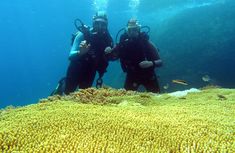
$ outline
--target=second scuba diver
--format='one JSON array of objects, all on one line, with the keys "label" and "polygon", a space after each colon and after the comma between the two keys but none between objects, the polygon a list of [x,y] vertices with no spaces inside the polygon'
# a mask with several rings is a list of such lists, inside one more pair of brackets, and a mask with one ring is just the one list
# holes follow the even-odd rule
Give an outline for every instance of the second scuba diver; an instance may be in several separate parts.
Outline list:
[{"label": "second scuba diver", "polygon": [[117,44],[112,50],[109,46],[105,51],[109,57],[110,60],[115,60],[120,59],[122,70],[127,73],[125,82],[124,87],[127,90],[132,90],[136,91],[141,84],[146,88],[146,90],[150,92],[159,93],[160,89],[157,77],[154,70],[158,67],[162,66],[162,61],[159,56],[158,50],[150,40],[149,42],[149,35],[145,32],[141,32],[141,27],[135,19],[130,19],[125,30],[125,33],[121,35],[119,44]]}]

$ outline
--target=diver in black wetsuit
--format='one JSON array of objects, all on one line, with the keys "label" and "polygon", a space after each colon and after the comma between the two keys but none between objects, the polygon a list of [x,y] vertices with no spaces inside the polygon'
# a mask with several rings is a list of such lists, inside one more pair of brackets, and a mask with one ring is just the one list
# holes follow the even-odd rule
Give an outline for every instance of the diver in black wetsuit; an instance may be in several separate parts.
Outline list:
[{"label": "diver in black wetsuit", "polygon": [[149,41],[149,36],[144,32],[140,32],[140,26],[135,19],[129,19],[125,32],[125,33],[121,35],[119,44],[118,44],[112,49],[107,47],[105,51],[109,55],[109,59],[112,60],[120,59],[122,70],[127,73],[124,88],[127,90],[138,90],[139,85],[143,85],[146,89],[146,90],[150,92],[159,93],[160,91],[159,83],[154,70],[156,67],[160,67],[162,65],[162,61],[159,56],[158,49],[154,46],[152,42]]},{"label": "diver in black wetsuit", "polygon": [[[73,42],[69,57],[70,63],[68,67],[66,77],[60,81],[58,86],[52,93],[51,95],[60,94],[58,95],[68,94],[74,91],[78,88],[83,89],[91,87],[93,83],[97,71],[99,74],[98,82],[101,87],[102,83],[102,77],[106,71],[108,65],[108,61],[105,55],[104,51],[106,47],[112,47],[113,43],[112,39],[108,31],[108,20],[106,14],[103,12],[97,12],[93,19],[93,27],[87,30],[79,31],[76,35]],[[86,27],[81,27],[84,28]]]}]

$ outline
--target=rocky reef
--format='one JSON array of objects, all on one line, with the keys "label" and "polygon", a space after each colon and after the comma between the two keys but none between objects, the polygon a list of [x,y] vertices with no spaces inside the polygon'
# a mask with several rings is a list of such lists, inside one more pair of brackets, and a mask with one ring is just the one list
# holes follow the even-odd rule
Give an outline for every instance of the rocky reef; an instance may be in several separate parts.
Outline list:
[{"label": "rocky reef", "polygon": [[176,97],[166,93],[160,95],[149,93],[141,93],[122,90],[110,89],[97,89],[90,88],[72,94],[68,96],[56,96],[41,100],[39,103],[17,108],[12,107],[8,107],[0,111],[0,152],[30,152],[34,153],[41,152],[63,152],[106,153],[116,152],[125,153],[142,153],[169,152],[169,153],[192,152],[235,152],[235,89],[205,89],[195,93],[188,93],[186,96]]}]

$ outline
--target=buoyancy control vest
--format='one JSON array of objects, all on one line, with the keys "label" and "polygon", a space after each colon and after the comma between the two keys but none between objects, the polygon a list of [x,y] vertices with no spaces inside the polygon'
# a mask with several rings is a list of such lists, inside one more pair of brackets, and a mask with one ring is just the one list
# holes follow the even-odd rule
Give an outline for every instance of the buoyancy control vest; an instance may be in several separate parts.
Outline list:
[{"label": "buoyancy control vest", "polygon": [[145,32],[141,32],[138,38],[129,38],[128,34],[126,33],[123,34],[120,38],[120,43],[119,54],[121,65],[122,68],[124,72],[136,72],[143,73],[145,72],[154,69],[151,67],[146,69],[142,69],[139,67],[139,63],[145,60],[149,60],[149,55],[148,53],[149,49],[148,45],[149,45],[148,39],[149,41],[149,37]]},{"label": "buoyancy control vest", "polygon": [[113,42],[111,37],[108,31],[102,34],[92,33],[92,30],[88,38],[83,38],[86,40],[90,40],[88,41],[91,46],[89,51],[88,52],[89,60],[91,60],[91,62],[94,62],[94,66],[95,66],[97,71],[101,74],[103,75],[106,71],[106,69],[108,65],[108,60],[106,59],[104,51],[106,47],[110,46],[111,47],[113,46]]}]

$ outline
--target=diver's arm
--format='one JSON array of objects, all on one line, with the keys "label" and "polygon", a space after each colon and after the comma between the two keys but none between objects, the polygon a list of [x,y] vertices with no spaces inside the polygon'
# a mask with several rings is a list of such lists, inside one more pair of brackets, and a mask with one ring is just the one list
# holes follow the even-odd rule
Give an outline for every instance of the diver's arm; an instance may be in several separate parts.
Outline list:
[{"label": "diver's arm", "polygon": [[152,60],[153,65],[154,67],[158,67],[162,66],[163,62],[162,64],[162,59],[161,61],[158,51],[159,53],[159,49],[152,43],[154,42],[149,41],[150,52]]},{"label": "diver's arm", "polygon": [[110,47],[107,47],[105,50],[106,58],[110,61],[114,61],[118,59],[119,59],[119,49],[118,45],[112,48]]},{"label": "diver's arm", "polygon": [[83,55],[80,51],[80,44],[84,39],[84,37],[82,33],[78,33],[75,38],[72,46],[70,52],[69,56],[69,60],[75,60],[82,56]]},{"label": "diver's arm", "polygon": [[161,60],[159,55],[158,52],[158,48],[156,47],[155,46],[152,42],[149,41],[148,43],[148,47],[145,49],[147,49],[146,52],[147,57],[146,60],[143,61],[139,63],[139,65],[141,68],[158,67],[162,66],[162,60]]},{"label": "diver's arm", "polygon": [[150,61],[146,60],[139,63],[139,66],[142,68],[156,67],[158,67],[162,66],[162,60],[159,59],[159,60]]},{"label": "diver's arm", "polygon": [[162,66],[162,60],[161,59],[152,61],[153,63],[154,68],[155,67],[159,67]]}]

